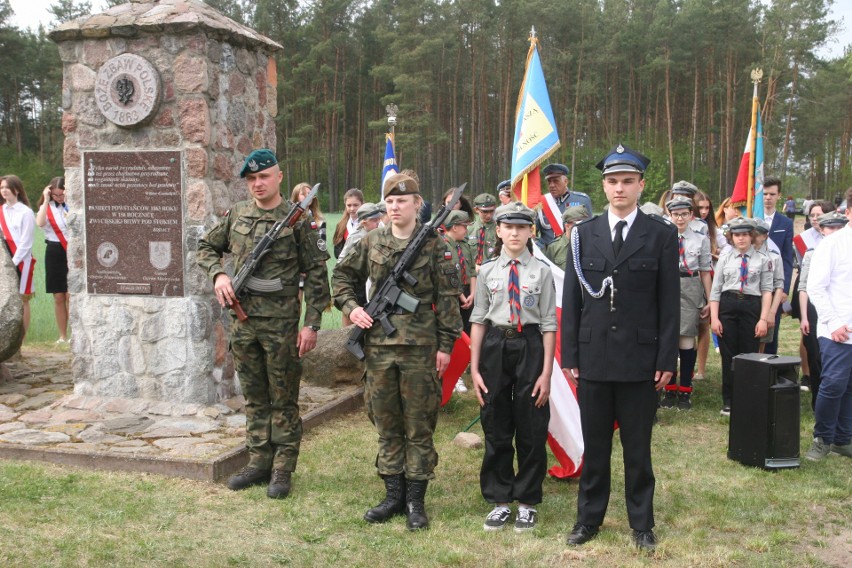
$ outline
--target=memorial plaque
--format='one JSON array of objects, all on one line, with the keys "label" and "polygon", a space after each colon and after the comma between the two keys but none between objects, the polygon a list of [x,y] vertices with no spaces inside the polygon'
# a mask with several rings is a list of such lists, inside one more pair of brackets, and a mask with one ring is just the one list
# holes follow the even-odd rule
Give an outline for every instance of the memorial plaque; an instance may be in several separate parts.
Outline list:
[{"label": "memorial plaque", "polygon": [[83,157],[86,222],[87,288],[90,294],[184,296],[182,184],[181,153],[176,151],[139,151],[135,152],[85,152]]}]

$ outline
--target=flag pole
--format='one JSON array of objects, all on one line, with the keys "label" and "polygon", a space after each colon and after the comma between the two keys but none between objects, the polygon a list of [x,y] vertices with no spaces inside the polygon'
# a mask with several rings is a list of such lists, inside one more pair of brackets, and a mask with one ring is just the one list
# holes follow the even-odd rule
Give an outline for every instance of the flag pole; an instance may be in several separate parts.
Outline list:
[{"label": "flag pole", "polygon": [[751,218],[753,213],[754,190],[755,176],[755,156],[757,131],[757,112],[759,104],[758,99],[758,87],[763,75],[762,69],[756,68],[751,71],[751,78],[754,85],[753,94],[753,100],[751,116],[749,162],[747,193],[747,217]]},{"label": "flag pole", "polygon": [[391,103],[386,106],[387,119],[389,127],[389,136],[391,141],[394,145],[394,151],[395,149],[395,126],[397,122],[398,105]]}]

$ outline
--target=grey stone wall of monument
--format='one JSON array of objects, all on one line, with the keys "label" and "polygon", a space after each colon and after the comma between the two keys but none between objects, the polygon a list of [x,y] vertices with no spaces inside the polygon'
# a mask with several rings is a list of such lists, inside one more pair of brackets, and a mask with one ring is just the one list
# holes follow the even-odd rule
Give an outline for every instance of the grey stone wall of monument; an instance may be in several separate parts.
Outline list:
[{"label": "grey stone wall of monument", "polygon": [[23,340],[23,303],[19,292],[19,281],[11,258],[5,250],[0,250],[0,365],[14,355],[19,349]]},{"label": "grey stone wall of monument", "polygon": [[[237,174],[245,156],[256,147],[275,147],[277,73],[273,53],[282,46],[227,18],[198,0],[163,0],[159,2],[134,1],[59,26],[49,34],[58,45],[63,64],[62,119],[68,216],[69,291],[72,295],[71,312],[73,367],[76,394],[94,396],[135,397],[176,402],[211,403],[231,397],[235,390],[233,365],[227,347],[227,317],[213,299],[211,283],[193,261],[199,238],[235,201],[246,198],[246,187]],[[94,266],[87,266],[87,216],[84,187],[88,180],[82,157],[98,151],[179,151],[181,157],[182,251],[176,251],[183,266],[183,290],[170,297],[132,293],[144,287],[126,286],[127,294],[94,294],[86,285]],[[156,70],[160,89],[153,97],[144,68],[141,75],[115,73],[117,65],[140,56]],[[134,86],[142,111],[115,112],[116,96],[125,104]],[[138,258],[140,267],[149,259]]]}]

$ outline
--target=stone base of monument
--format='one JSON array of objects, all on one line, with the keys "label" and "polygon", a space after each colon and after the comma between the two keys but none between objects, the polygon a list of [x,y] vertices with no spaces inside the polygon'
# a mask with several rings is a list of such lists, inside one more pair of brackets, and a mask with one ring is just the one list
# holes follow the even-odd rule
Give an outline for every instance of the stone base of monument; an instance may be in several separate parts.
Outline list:
[{"label": "stone base of monument", "polygon": [[[207,481],[220,481],[246,464],[244,400],[239,396],[212,406],[144,400],[74,395],[70,369],[70,353],[66,350],[35,353],[26,350],[23,359],[10,365],[11,380],[0,386],[0,459],[34,460],[94,469],[143,472]],[[332,388],[303,383],[299,399],[304,431],[308,430],[332,418],[359,408],[363,403],[363,388],[353,384]]]}]

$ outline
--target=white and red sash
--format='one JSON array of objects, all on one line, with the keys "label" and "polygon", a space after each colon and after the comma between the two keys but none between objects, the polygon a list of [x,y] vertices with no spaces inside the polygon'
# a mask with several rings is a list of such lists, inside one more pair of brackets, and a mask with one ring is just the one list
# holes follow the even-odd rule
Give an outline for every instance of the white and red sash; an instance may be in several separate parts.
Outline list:
[{"label": "white and red sash", "polygon": [[67,251],[67,241],[63,229],[66,227],[63,216],[62,220],[62,228],[54,214],[52,205],[48,204],[47,209],[47,218],[63,249]]},{"label": "white and red sash", "polygon": [[548,192],[543,195],[542,212],[547,219],[551,227],[556,238],[562,235],[564,231],[563,229],[562,214],[553,196]]},{"label": "white and red sash", "polygon": [[793,242],[795,251],[800,263],[807,250],[815,248],[819,241],[815,231],[807,230],[793,237]]},{"label": "white and red sash", "polygon": [[[19,293],[28,295],[33,293],[34,270],[36,262],[32,255],[28,258],[20,262],[17,267],[20,273]],[[7,223],[2,206],[0,206],[0,229],[1,229],[12,256],[16,254],[17,250],[17,246]]]}]

